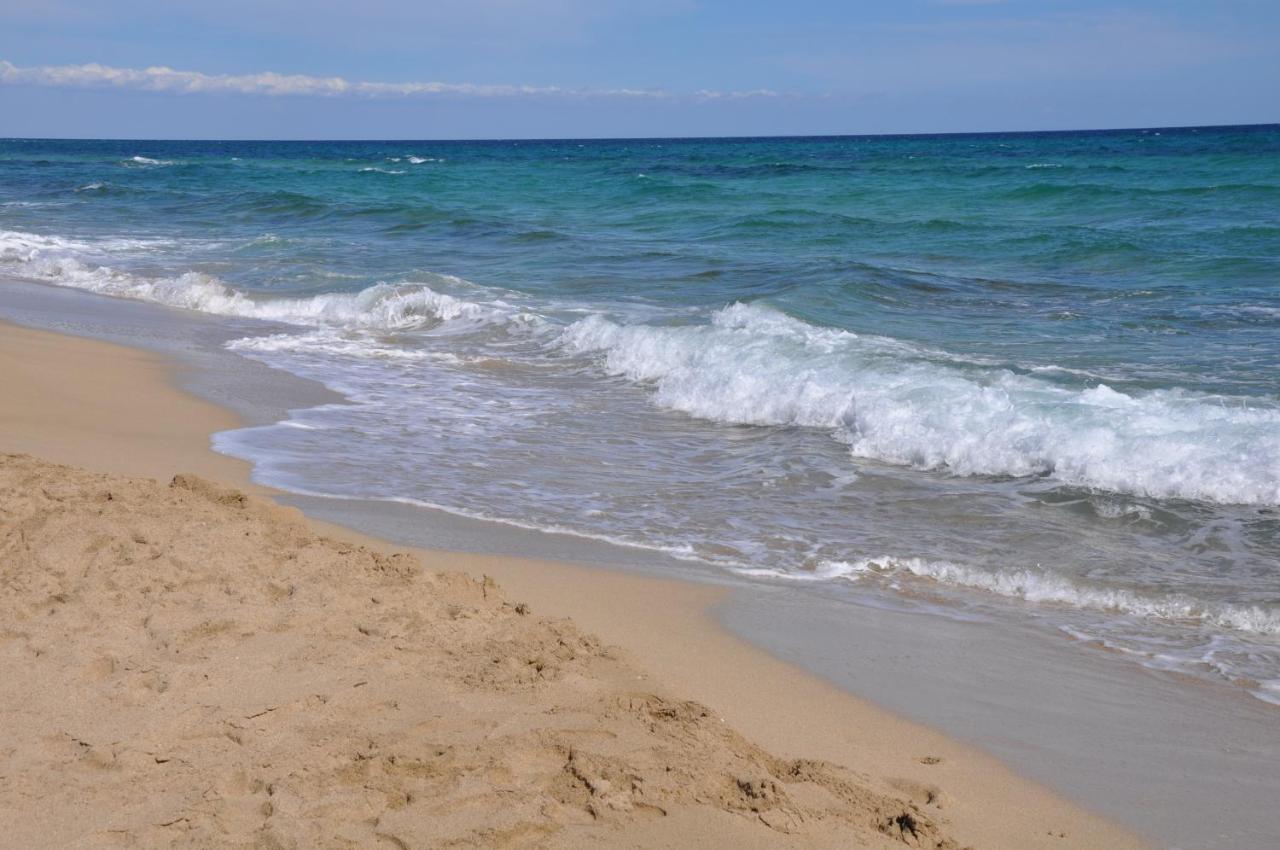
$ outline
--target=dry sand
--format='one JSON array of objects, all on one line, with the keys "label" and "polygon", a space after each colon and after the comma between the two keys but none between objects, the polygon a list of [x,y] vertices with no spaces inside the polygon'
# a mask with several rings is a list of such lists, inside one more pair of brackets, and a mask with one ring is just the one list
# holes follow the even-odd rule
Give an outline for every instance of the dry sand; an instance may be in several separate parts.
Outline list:
[{"label": "dry sand", "polygon": [[351,532],[309,522],[248,485],[245,465],[207,451],[209,432],[236,425],[232,415],[172,388],[170,365],[155,356],[111,345],[0,325],[0,450],[40,455],[0,457],[0,842],[8,846],[341,846],[896,847],[1119,848],[1143,846],[1131,835],[1010,772],[991,757],[864,703],[751,648],[717,628],[705,612],[719,596],[717,589],[543,562],[431,552],[401,553]]}]

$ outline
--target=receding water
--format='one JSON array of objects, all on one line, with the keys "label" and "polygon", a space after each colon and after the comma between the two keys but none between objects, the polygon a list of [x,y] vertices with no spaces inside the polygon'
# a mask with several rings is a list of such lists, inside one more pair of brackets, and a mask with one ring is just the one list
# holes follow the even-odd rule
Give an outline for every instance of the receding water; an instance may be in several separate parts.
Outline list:
[{"label": "receding water", "polygon": [[260,481],[300,492],[408,502],[666,551],[761,581],[804,581],[877,605],[917,607],[959,616],[1028,618],[1131,654],[1141,662],[1235,681],[1265,699],[1280,700],[1280,127],[892,138],[421,143],[0,142],[0,272],[223,315],[272,319],[293,329],[231,342],[240,353],[330,384],[354,403],[297,411],[288,422],[219,435],[218,448],[254,460]]}]

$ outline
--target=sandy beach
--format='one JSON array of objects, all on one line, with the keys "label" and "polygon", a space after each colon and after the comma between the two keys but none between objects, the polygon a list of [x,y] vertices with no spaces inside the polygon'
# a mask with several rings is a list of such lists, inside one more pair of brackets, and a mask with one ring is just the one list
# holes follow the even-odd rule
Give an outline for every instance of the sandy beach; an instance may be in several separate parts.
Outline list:
[{"label": "sandy beach", "polygon": [[0,325],[0,430],[5,638],[0,828],[21,846],[703,846],[1138,847],[1139,839],[1006,769],[993,758],[852,697],[725,634],[706,613],[720,593],[713,588],[542,561],[422,550],[406,552],[274,505],[240,462],[209,452],[209,434],[238,424],[235,415],[174,388],[173,364],[155,355],[111,344]]},{"label": "sandy beach", "polygon": [[1280,129],[1274,103],[1280,4],[1071,4],[952,0],[896,4],[426,2],[215,4],[0,3],[0,353],[0,848],[599,848],[1043,850],[1280,850]]}]

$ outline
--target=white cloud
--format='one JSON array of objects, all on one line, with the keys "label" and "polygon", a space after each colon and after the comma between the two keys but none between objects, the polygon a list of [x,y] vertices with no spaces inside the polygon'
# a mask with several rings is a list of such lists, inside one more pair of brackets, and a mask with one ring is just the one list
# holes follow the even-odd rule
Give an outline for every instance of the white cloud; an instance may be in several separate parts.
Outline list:
[{"label": "white cloud", "polygon": [[[588,97],[666,99],[681,96],[658,89],[600,89],[521,85],[503,85],[430,81],[398,82],[355,81],[342,78],[268,72],[233,75],[177,70],[162,66],[139,69],[120,68],[95,64],[20,67],[0,59],[0,84],[20,84],[64,88],[101,88],[188,94],[216,93],[267,96],[384,98],[422,97],[448,95],[470,97]],[[701,90],[685,97],[707,100],[776,97],[778,93],[766,90],[740,92]]]}]

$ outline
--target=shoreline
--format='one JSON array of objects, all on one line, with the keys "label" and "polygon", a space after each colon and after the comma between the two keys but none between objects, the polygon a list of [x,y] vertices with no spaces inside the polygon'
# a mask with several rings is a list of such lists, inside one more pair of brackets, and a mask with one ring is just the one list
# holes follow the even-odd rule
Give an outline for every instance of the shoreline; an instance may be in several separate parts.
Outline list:
[{"label": "shoreline", "polygon": [[[569,617],[610,644],[620,645],[673,690],[716,707],[732,725],[763,746],[792,755],[816,756],[889,777],[908,788],[936,783],[948,796],[945,816],[962,841],[985,847],[1143,847],[1132,835],[1008,770],[993,757],[873,706],[763,652],[718,626],[711,612],[728,592],[702,585],[544,561],[419,550],[427,569],[447,568],[494,576],[512,597],[529,602],[538,611]],[[242,422],[230,412],[173,388],[175,365],[158,355],[89,340],[0,324],[7,385],[25,389],[11,394],[28,414],[22,421],[6,415],[0,450],[34,451],[44,458],[111,472],[166,476],[189,470],[264,495],[268,491],[250,484],[248,464],[209,451],[209,435]],[[386,549],[386,545],[349,530],[311,521],[324,533]],[[59,389],[51,405],[43,404],[50,386]],[[65,426],[72,411],[80,413],[78,426]],[[941,763],[921,764],[921,758],[942,758]],[[137,427],[141,418],[155,431]]]}]

